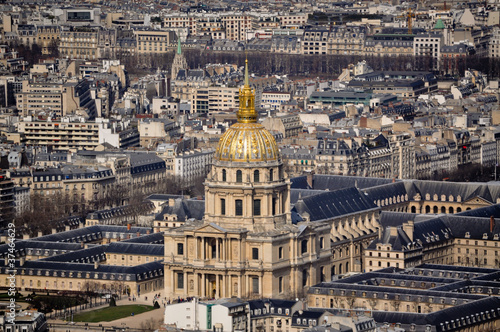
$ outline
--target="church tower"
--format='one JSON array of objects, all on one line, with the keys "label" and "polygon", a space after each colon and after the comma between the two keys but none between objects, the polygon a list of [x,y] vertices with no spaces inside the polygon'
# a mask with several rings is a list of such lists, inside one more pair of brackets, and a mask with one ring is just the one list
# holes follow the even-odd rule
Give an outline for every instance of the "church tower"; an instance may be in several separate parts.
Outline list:
[{"label": "church tower", "polygon": [[229,128],[221,138],[216,150],[211,171],[208,175],[205,184],[205,223],[214,223],[227,228],[244,227],[250,231],[265,231],[273,229],[278,225],[290,223],[289,205],[290,201],[289,193],[290,183],[285,180],[283,165],[275,139],[270,132],[257,122],[258,114],[255,109],[255,91],[250,88],[248,74],[248,66],[246,63],[245,74],[245,83],[239,94],[239,109],[237,113],[238,122]]},{"label": "church tower", "polygon": [[173,61],[171,69],[171,79],[172,81],[176,79],[177,77],[178,72],[182,69],[186,70],[187,69],[188,69],[187,61],[184,55],[182,54],[181,43],[180,37],[178,37],[178,41],[177,50],[175,55]]}]

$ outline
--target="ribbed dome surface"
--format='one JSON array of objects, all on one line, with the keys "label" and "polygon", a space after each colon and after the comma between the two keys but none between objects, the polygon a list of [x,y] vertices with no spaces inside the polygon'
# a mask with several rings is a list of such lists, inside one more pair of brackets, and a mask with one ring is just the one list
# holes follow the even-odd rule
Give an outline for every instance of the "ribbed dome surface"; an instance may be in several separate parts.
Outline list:
[{"label": "ribbed dome surface", "polygon": [[260,124],[256,123],[236,123],[229,128],[220,139],[214,158],[220,161],[245,162],[255,162],[278,161],[279,157],[279,151],[275,140],[271,133]]}]

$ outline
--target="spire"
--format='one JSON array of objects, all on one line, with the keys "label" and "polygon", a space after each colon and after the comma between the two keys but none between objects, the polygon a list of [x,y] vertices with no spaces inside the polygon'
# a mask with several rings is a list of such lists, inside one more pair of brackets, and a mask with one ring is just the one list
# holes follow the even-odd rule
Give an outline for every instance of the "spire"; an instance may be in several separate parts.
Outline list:
[{"label": "spire", "polygon": [[255,109],[255,94],[252,90],[249,83],[248,65],[248,61],[246,58],[245,63],[245,71],[244,86],[239,91],[239,109],[237,113],[238,123],[253,123],[257,122],[258,115]]},{"label": "spire", "polygon": [[181,42],[180,37],[179,35],[178,39],[177,54],[181,54],[182,53],[181,48]]},{"label": "spire", "polygon": [[248,65],[248,61],[246,58],[245,63],[245,72],[244,83],[245,87],[249,87],[249,82]]}]

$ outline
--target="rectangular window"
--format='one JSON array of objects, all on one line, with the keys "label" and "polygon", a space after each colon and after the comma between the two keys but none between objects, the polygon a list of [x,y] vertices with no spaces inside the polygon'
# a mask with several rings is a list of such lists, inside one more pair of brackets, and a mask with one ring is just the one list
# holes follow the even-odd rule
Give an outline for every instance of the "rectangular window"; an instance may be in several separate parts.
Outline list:
[{"label": "rectangular window", "polygon": [[225,199],[221,199],[221,215],[225,215],[226,214]]},{"label": "rectangular window", "polygon": [[243,214],[243,207],[242,200],[235,200],[235,215],[238,216],[242,216]]},{"label": "rectangular window", "polygon": [[279,247],[278,252],[279,259],[282,259],[283,257],[283,247]]},{"label": "rectangular window", "polygon": [[278,199],[274,198],[272,200],[272,214],[273,216],[276,215],[276,208],[277,200]]},{"label": "rectangular window", "polygon": [[177,246],[177,254],[179,255],[183,255],[183,243],[178,243]]},{"label": "rectangular window", "polygon": [[252,259],[255,260],[259,259],[259,249],[257,248],[252,248]]},{"label": "rectangular window", "polygon": [[283,291],[283,277],[279,277],[279,293],[282,293]]},{"label": "rectangular window", "polygon": [[259,199],[255,199],[253,202],[253,212],[254,216],[260,216],[261,214],[261,200]]},{"label": "rectangular window", "polygon": [[255,278],[252,278],[252,292],[256,294],[260,293],[259,292],[259,279],[257,277],[253,277]]},{"label": "rectangular window", "polygon": [[184,276],[182,272],[178,273],[177,274],[177,288],[179,289],[183,289],[184,287]]}]

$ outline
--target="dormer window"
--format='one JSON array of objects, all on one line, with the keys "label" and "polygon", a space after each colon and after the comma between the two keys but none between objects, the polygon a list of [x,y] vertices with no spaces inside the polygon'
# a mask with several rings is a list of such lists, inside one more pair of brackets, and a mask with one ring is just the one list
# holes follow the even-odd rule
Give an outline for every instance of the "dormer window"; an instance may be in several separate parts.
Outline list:
[{"label": "dormer window", "polygon": [[470,232],[466,232],[465,234],[465,238],[470,238]]},{"label": "dormer window", "polygon": [[487,233],[483,233],[483,239],[488,239],[488,234]]}]

